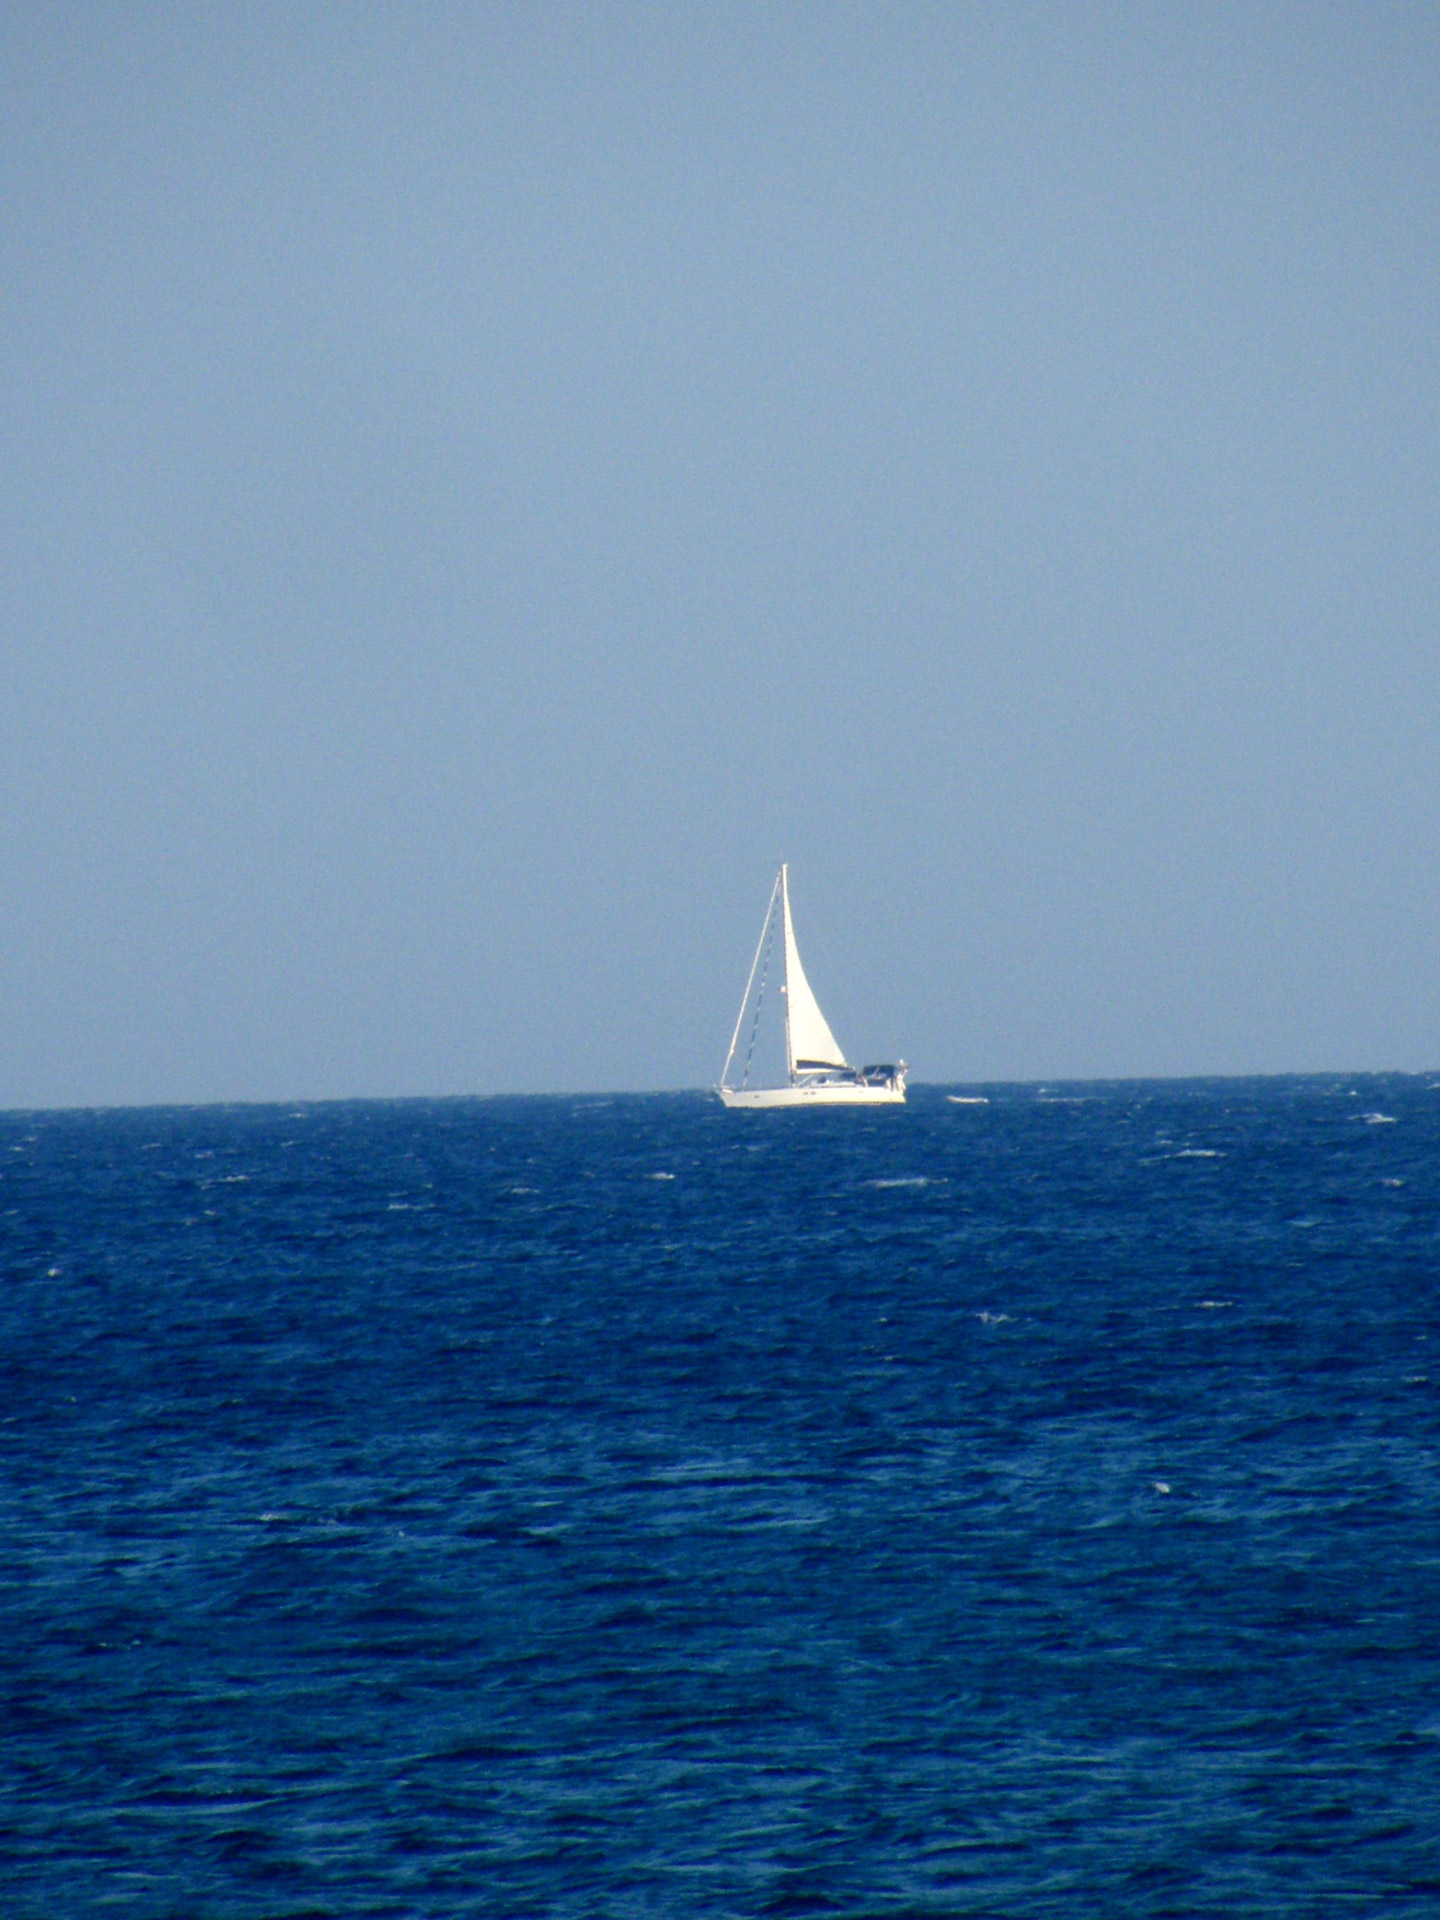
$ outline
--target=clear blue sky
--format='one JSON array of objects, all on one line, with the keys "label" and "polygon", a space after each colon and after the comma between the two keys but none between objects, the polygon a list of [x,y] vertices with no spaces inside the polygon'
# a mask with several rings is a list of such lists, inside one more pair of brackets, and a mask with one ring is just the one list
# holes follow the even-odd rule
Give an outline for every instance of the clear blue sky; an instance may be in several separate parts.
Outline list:
[{"label": "clear blue sky", "polygon": [[776,862],[787,857],[811,984],[853,1057],[907,1056],[926,1080],[1440,1066],[1440,12],[1426,4],[234,5],[4,5],[0,25],[0,1105],[700,1085],[717,1074]]}]

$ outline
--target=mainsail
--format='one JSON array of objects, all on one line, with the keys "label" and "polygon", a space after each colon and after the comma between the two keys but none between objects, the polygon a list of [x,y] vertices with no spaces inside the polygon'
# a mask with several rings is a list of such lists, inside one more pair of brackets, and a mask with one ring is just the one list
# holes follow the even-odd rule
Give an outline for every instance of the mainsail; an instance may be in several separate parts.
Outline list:
[{"label": "mainsail", "polygon": [[845,1067],[845,1058],[811,990],[800,959],[794,933],[788,890],[788,867],[782,865],[781,878],[785,967],[787,1062],[792,1079],[796,1072],[821,1067]]}]

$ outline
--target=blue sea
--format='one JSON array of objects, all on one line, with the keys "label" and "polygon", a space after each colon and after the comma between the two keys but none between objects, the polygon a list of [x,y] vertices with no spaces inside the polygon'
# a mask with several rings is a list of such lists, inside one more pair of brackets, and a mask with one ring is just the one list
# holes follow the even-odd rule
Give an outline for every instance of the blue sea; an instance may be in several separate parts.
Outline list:
[{"label": "blue sea", "polygon": [[0,1707],[0,1910],[15,1916],[888,1916],[1437,1915],[1440,1905],[1440,1100],[1436,1075],[914,1090],[904,1110],[729,1114],[701,1095],[392,1102],[0,1115]]}]

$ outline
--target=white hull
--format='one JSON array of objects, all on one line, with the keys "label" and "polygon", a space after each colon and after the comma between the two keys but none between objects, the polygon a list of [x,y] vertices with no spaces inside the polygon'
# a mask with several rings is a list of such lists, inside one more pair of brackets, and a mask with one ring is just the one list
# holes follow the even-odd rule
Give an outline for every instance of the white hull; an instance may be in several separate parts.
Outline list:
[{"label": "white hull", "polygon": [[722,1085],[716,1089],[725,1106],[735,1108],[767,1108],[870,1104],[905,1104],[904,1087],[833,1084],[814,1086],[795,1086],[736,1090]]}]

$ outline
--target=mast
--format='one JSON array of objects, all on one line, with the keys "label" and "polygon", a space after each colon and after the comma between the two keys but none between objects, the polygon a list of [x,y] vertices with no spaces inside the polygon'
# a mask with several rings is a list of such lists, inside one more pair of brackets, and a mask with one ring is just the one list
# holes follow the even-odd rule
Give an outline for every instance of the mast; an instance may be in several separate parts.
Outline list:
[{"label": "mast", "polygon": [[795,944],[788,892],[788,863],[782,863],[777,882],[781,893],[783,921],[783,971],[782,994],[785,1005],[785,1034],[787,1067],[791,1083],[795,1083],[795,1056],[791,1036],[790,991],[790,956]]}]

